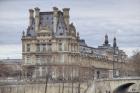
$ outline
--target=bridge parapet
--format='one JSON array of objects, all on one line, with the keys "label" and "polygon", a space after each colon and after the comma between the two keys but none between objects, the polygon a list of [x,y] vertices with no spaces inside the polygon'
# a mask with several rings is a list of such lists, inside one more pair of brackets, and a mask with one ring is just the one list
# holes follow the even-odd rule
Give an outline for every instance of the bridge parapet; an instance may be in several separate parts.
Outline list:
[{"label": "bridge parapet", "polygon": [[140,80],[140,77],[125,77],[121,78],[107,78],[95,79],[95,81],[111,81],[124,80]]},{"label": "bridge parapet", "polygon": [[98,79],[94,80],[91,86],[91,87],[88,88],[87,93],[114,93],[114,92],[118,87],[118,90],[121,85],[123,88],[123,85],[126,86],[131,83],[135,83],[131,85],[129,89],[129,85],[126,89],[126,91],[129,92],[139,92],[140,93],[140,77],[126,77],[124,78],[120,78],[106,79]]}]

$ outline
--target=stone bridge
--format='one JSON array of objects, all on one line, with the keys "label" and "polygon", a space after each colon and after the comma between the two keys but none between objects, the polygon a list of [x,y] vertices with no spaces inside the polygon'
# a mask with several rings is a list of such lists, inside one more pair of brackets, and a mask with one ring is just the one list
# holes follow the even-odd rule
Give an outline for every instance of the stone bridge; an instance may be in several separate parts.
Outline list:
[{"label": "stone bridge", "polygon": [[[127,93],[125,92],[134,93],[140,93],[140,78],[136,78],[136,77],[134,78],[123,78],[105,79],[96,79],[92,81],[90,81],[83,83],[80,84],[80,87],[78,82],[73,83],[69,82],[65,83],[54,83],[52,82],[48,83],[47,93]],[[16,81],[18,80],[12,81],[2,81],[4,80],[0,81],[0,93],[44,93],[45,87],[46,86],[45,82],[43,83],[26,83],[22,81]],[[7,82],[9,83],[6,83]],[[80,92],[79,90],[80,89]]]},{"label": "stone bridge", "polygon": [[140,93],[140,78],[136,78],[136,77],[134,78],[122,78],[106,79],[100,79],[94,80],[87,90],[86,93],[124,93],[128,92],[135,93]]}]

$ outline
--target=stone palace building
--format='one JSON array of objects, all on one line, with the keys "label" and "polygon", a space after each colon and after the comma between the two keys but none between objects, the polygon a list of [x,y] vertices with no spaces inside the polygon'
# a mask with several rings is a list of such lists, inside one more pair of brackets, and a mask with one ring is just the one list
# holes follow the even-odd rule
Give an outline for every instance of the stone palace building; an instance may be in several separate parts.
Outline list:
[{"label": "stone palace building", "polygon": [[113,69],[117,69],[120,68],[120,64],[121,64],[127,61],[127,55],[121,50],[117,47],[116,38],[114,38],[114,41],[113,46],[109,45],[108,37],[109,36],[105,35],[105,43],[97,48],[95,48],[87,45],[85,41],[86,40],[81,39],[79,33],[77,32],[75,27],[73,23],[70,23],[70,17],[69,13],[70,9],[68,8],[63,8],[61,12],[57,7],[53,7],[53,11],[41,12],[40,10],[37,6],[33,11],[33,9],[29,9],[29,25],[26,32],[23,32],[22,41],[22,58],[23,60],[22,65],[24,72],[24,76],[27,77],[34,79],[39,78],[43,78],[47,76],[49,80],[69,80],[73,79],[77,80],[79,76],[80,77],[81,77],[80,81],[81,80],[97,78],[101,78],[112,77],[111,75]]}]

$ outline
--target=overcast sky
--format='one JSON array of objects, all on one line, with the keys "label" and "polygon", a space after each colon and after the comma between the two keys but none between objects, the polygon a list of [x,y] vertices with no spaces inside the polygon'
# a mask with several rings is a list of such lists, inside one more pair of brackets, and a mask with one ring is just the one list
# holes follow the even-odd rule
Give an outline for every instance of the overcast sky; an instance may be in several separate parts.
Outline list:
[{"label": "overcast sky", "polygon": [[113,37],[116,36],[118,46],[126,51],[128,55],[132,55],[132,51],[135,50],[140,49],[140,0],[68,0],[16,0],[0,0],[0,58],[21,58],[21,35],[23,30],[26,30],[29,22],[28,17],[28,9],[38,7],[43,11],[51,11],[53,6],[57,6],[60,10],[65,7],[71,8],[70,9],[70,17],[71,21],[75,24],[77,30],[80,34],[80,37],[86,40],[87,44],[91,46],[96,47],[99,45],[103,44],[105,34],[107,33],[109,37],[109,41],[112,45]]}]

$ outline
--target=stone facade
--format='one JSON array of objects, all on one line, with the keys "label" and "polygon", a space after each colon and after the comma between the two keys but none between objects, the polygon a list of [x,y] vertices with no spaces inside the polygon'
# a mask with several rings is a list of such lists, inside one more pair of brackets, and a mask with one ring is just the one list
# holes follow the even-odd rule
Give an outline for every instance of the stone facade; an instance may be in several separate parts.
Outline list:
[{"label": "stone facade", "polygon": [[[101,53],[99,54],[102,55],[106,56],[109,60],[116,60],[114,61],[121,62],[127,62],[127,57],[126,53],[122,50],[121,51],[117,45],[116,38],[117,37],[114,37],[112,47],[109,43],[108,36],[106,33],[105,38],[105,40],[103,45],[99,46],[98,46],[97,50]],[[114,59],[113,58],[114,56]]]},{"label": "stone facade", "polygon": [[[45,93],[45,89],[46,85],[44,84],[20,84],[16,85],[12,84],[13,85],[1,85],[0,88],[0,93]],[[48,84],[47,88],[48,88],[46,93],[85,93],[88,87],[87,83],[84,83],[80,85],[80,92],[78,87],[79,86],[78,83],[73,83],[75,84],[69,83],[64,83],[66,84],[60,83],[51,83],[49,84]]]},{"label": "stone facade", "polygon": [[[75,77],[79,74],[77,67],[85,67],[92,68],[96,69],[95,68],[99,69],[100,68],[104,70],[102,71],[108,73],[110,72],[108,71],[113,69],[113,64],[112,59],[108,59],[110,58],[106,55],[104,55],[100,52],[104,51],[102,49],[98,48],[89,47],[85,42],[84,40],[81,40],[78,32],[76,32],[76,29],[73,23],[70,23],[70,21],[69,8],[63,8],[63,11],[59,10],[57,7],[53,7],[53,11],[45,12],[40,12],[40,9],[36,7],[33,11],[33,9],[29,9],[29,25],[26,32],[23,32],[22,41],[22,54],[23,60],[22,65],[25,73],[23,74],[26,76],[30,75],[35,78],[37,77],[41,77],[46,74],[49,73],[50,69],[51,68],[47,66],[55,66],[51,72],[51,76],[52,78],[52,73],[55,78],[60,77],[65,77],[67,72],[67,75],[68,74],[70,70],[63,69],[69,66],[71,66],[73,70],[71,73],[77,73],[73,76]],[[89,71],[85,70],[82,72],[86,73]],[[67,71],[61,75],[57,73],[63,73],[64,72],[65,71]],[[115,64],[118,64],[116,60]]]}]

